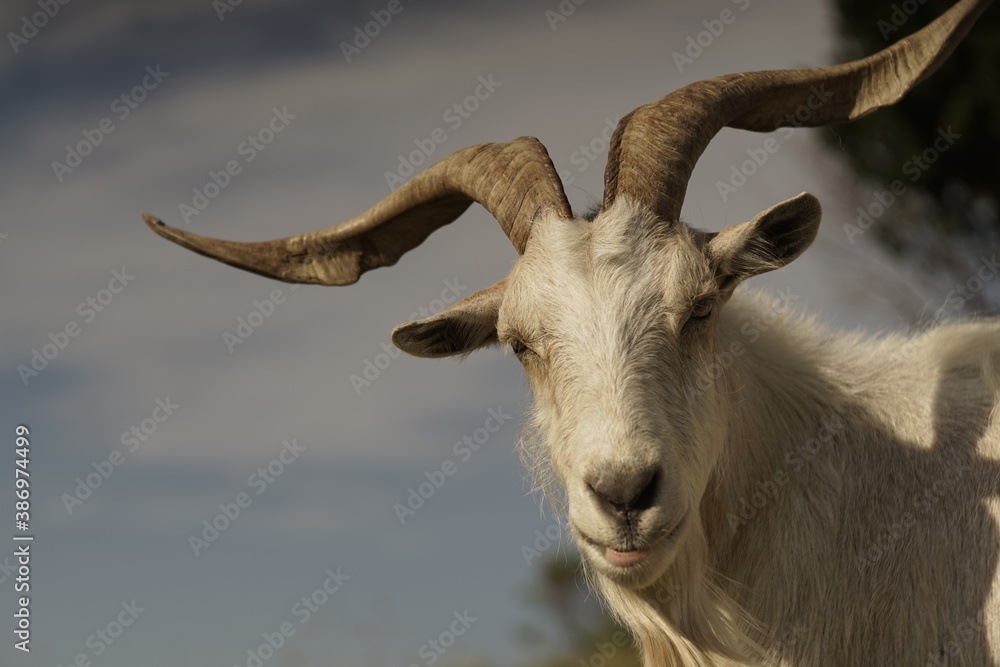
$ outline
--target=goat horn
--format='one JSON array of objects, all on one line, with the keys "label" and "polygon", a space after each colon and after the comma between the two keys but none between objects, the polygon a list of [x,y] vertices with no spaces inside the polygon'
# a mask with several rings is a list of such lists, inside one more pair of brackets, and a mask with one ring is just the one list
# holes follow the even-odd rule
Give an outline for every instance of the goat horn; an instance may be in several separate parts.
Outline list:
[{"label": "goat horn", "polygon": [[687,185],[696,162],[714,135],[725,126],[766,133],[785,126],[813,127],[858,119],[880,108],[897,102],[904,94],[936,70],[945,61],[991,0],[962,0],[922,30],[871,56],[849,63],[829,67],[730,74],[690,84],[671,93],[656,102],[639,107],[620,121],[612,137],[606,170],[603,208],[609,208],[620,194],[650,206],[659,217],[668,222],[678,221]]},{"label": "goat horn", "polygon": [[413,178],[368,211],[344,223],[326,229],[266,242],[236,242],[199,236],[167,225],[147,212],[142,217],[154,232],[191,250],[245,270],[288,282],[335,285],[356,283],[362,273],[375,268],[395,264],[403,254],[419,245],[435,230],[455,220],[475,201],[483,205],[498,221],[520,254],[524,251],[533,220],[548,209],[565,218],[573,217],[561,183],[545,147],[534,137],[522,137],[507,143],[475,145],[455,152]]}]

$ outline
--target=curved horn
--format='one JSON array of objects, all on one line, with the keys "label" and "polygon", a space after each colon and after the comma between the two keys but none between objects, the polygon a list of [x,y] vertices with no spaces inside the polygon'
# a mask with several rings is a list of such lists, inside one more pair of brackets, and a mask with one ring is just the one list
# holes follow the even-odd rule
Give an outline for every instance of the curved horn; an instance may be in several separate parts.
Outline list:
[{"label": "curved horn", "polygon": [[865,59],[836,66],[794,70],[780,70],[732,74],[690,84],[671,93],[656,102],[639,107],[620,121],[612,138],[605,175],[604,209],[609,208],[620,194],[651,207],[666,222],[678,221],[690,176],[698,158],[716,133],[725,126],[766,133],[785,126],[814,127],[857,119],[901,99],[905,93],[936,70],[959,43],[991,0],[963,0],[918,32]]},{"label": "curved horn", "polygon": [[204,237],[168,225],[146,212],[142,217],[154,232],[191,250],[245,270],[288,282],[335,285],[356,283],[362,273],[375,268],[395,264],[403,254],[419,245],[435,230],[455,220],[474,201],[483,205],[499,222],[519,253],[523,253],[533,219],[548,209],[566,218],[573,217],[561,183],[544,146],[534,137],[522,137],[506,143],[476,145],[457,151],[413,178],[368,211],[344,223],[326,229],[266,242],[236,242]]}]

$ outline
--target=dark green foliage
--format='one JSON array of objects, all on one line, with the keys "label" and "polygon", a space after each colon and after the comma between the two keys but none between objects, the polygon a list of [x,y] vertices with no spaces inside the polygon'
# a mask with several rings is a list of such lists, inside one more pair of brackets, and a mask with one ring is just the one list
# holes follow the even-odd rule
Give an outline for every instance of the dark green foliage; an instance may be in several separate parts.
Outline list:
[{"label": "dark green foliage", "polygon": [[[859,200],[865,206],[874,201],[873,190],[888,191],[894,181],[901,181],[906,191],[875,220],[868,232],[895,252],[916,259],[926,270],[962,282],[974,273],[981,257],[959,256],[1000,250],[1000,228],[997,217],[1000,186],[1000,8],[988,8],[953,55],[937,72],[910,92],[901,102],[856,122],[829,127],[821,132],[829,147],[845,157],[861,178]],[[840,43],[833,59],[841,63],[869,55],[927,25],[954,4],[953,0],[910,0],[889,3],[866,0],[833,0]],[[1000,304],[1000,291],[991,285],[969,303],[981,309]],[[933,150],[935,138],[948,129],[961,136],[943,152]],[[933,162],[924,162],[924,152]]]},{"label": "dark green foliage", "polygon": [[541,645],[547,649],[554,646],[563,647],[549,652],[550,658],[530,667],[641,667],[641,662],[628,633],[603,611],[594,594],[588,588],[581,575],[579,557],[560,554],[538,563],[537,577],[528,594],[528,602],[534,608],[539,610],[553,622],[558,636],[550,636],[536,628],[527,626],[519,633],[522,641]]}]

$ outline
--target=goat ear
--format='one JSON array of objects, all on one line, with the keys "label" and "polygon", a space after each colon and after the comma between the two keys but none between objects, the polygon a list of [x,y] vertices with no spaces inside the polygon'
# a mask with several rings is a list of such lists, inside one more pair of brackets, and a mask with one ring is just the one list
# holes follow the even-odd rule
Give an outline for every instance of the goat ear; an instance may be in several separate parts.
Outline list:
[{"label": "goat ear", "polygon": [[721,284],[741,280],[783,267],[796,258],[812,244],[818,232],[821,215],[821,208],[816,196],[803,192],[795,197],[777,204],[756,216],[753,220],[727,228],[712,237],[705,248]]},{"label": "goat ear", "polygon": [[392,331],[392,342],[403,351],[414,356],[432,358],[467,354],[478,348],[498,342],[496,326],[499,309],[506,289],[505,279],[462,300],[445,310],[428,318],[399,325]]}]

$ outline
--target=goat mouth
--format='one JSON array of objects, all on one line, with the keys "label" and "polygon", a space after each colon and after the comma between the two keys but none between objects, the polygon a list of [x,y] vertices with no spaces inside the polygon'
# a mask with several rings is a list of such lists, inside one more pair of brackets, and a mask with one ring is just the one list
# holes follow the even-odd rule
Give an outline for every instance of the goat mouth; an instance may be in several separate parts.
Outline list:
[{"label": "goat mouth", "polygon": [[686,512],[680,520],[670,529],[655,537],[641,548],[637,548],[620,550],[606,544],[601,543],[591,538],[581,531],[576,531],[585,543],[602,556],[604,561],[618,571],[626,571],[640,566],[652,559],[655,555],[669,549],[676,541],[687,522],[689,514]]},{"label": "goat mouth", "polygon": [[651,555],[651,550],[648,549],[642,550],[620,551],[607,546],[603,554],[606,561],[611,565],[622,568],[629,568],[638,565],[646,560]]}]

